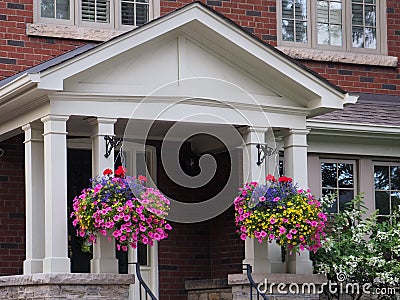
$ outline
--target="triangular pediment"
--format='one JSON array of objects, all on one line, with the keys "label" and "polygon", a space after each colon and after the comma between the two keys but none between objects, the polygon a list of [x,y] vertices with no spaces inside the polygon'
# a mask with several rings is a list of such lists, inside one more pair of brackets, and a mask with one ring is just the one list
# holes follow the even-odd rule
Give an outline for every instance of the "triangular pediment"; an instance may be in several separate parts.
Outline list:
[{"label": "triangular pediment", "polygon": [[[33,73],[27,72],[15,75],[11,80],[0,87],[0,111],[11,116],[10,111],[16,115],[25,112],[21,107],[30,107],[46,101],[62,97],[69,100],[108,101],[112,103],[116,101],[133,102],[145,97],[153,97],[154,103],[176,99],[194,99],[204,107],[210,107],[225,105],[250,111],[256,106],[264,111],[276,111],[304,116],[313,116],[336,109],[341,109],[346,104],[355,102],[357,98],[349,95],[323,78],[256,37],[250,34],[233,22],[217,13],[203,4],[195,2],[133,30],[99,45],[86,48],[77,54],[73,51],[31,69]],[[82,107],[73,106],[72,114],[83,114]],[[18,101],[8,101],[18,95]],[[55,113],[65,113],[62,109]]]}]

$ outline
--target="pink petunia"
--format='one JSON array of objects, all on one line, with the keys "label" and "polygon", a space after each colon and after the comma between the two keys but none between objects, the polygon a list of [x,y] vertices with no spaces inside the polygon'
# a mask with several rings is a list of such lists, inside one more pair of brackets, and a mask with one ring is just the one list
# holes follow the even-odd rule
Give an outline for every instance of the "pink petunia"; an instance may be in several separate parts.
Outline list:
[{"label": "pink petunia", "polygon": [[281,225],[279,229],[280,233],[281,234],[287,233],[286,232],[286,228],[285,228],[282,226]]},{"label": "pink petunia", "polygon": [[289,239],[292,239],[294,237],[289,233],[285,236]]}]

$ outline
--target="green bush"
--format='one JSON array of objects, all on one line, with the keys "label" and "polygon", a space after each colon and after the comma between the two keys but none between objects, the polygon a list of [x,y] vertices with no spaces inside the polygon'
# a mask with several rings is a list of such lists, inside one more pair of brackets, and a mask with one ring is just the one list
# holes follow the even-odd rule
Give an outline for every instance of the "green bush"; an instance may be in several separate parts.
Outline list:
[{"label": "green bush", "polygon": [[[400,277],[400,212],[396,210],[391,217],[381,222],[377,221],[377,211],[367,217],[362,195],[359,195],[346,206],[345,210],[331,217],[330,230],[327,237],[322,246],[313,257],[315,272],[326,274],[328,279],[344,286],[349,283],[359,283],[359,294],[356,290],[349,292],[353,299],[358,299],[364,294],[372,294],[381,299],[395,299],[394,290],[398,290],[395,294],[399,295]],[[334,293],[327,291],[328,298],[340,298],[340,291]],[[331,201],[325,199],[324,203],[328,206]]]}]

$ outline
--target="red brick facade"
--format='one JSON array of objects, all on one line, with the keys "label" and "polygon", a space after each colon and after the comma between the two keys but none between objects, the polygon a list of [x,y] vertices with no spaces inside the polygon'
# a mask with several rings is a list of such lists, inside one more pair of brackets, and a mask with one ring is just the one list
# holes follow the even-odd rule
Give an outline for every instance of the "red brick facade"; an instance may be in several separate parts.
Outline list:
[{"label": "red brick facade", "polygon": [[25,216],[24,161],[24,151],[23,136],[20,135],[0,143],[0,148],[4,151],[4,155],[0,157],[0,253],[0,275],[22,274],[22,263],[25,257]]}]

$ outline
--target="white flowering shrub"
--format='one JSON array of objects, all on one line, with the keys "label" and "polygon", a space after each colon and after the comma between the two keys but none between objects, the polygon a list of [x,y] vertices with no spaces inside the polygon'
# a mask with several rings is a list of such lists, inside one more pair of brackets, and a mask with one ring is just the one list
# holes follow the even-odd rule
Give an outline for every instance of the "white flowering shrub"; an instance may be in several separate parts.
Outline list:
[{"label": "white flowering shrub", "polygon": [[[350,202],[343,211],[333,216],[327,238],[323,242],[321,247],[313,258],[315,272],[326,274],[329,280],[344,283],[359,283],[359,293],[350,294],[355,300],[364,294],[370,294],[382,299],[395,299],[399,297],[400,277],[400,215],[399,210],[395,211],[390,219],[382,222],[377,222],[377,212],[366,218],[366,209],[361,195]],[[333,294],[328,291],[329,297],[340,297],[339,293]],[[324,204],[328,207],[330,200],[325,198]]]}]

